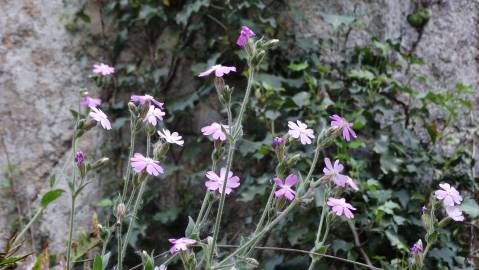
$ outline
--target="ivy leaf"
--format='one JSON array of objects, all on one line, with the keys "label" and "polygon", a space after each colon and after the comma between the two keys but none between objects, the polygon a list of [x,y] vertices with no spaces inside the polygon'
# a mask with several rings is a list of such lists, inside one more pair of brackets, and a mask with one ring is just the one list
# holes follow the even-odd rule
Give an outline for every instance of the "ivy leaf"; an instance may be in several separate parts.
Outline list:
[{"label": "ivy leaf", "polygon": [[149,5],[142,5],[142,6],[139,12],[138,17],[140,20],[144,20],[146,24],[148,24],[150,20],[156,17],[165,18],[165,15],[162,9],[157,8]]},{"label": "ivy leaf", "polygon": [[297,106],[301,108],[308,104],[309,104],[311,95],[309,92],[302,91],[294,95],[292,99]]},{"label": "ivy leaf", "polygon": [[333,250],[335,254],[336,254],[338,250],[342,250],[346,252],[347,252],[352,249],[354,245],[351,243],[347,242],[343,240],[337,239],[339,240],[334,240],[332,246],[333,246]]},{"label": "ivy leaf", "polygon": [[203,7],[209,6],[209,0],[198,0],[193,2],[186,5],[185,6],[181,12],[177,13],[176,17],[175,18],[176,22],[181,25],[186,26],[187,23],[192,14],[197,12]]},{"label": "ivy leaf", "polygon": [[351,16],[344,16],[336,14],[329,14],[321,12],[320,13],[321,17],[328,23],[332,25],[333,29],[336,30],[341,26],[348,26],[352,24],[354,22],[355,18]]},{"label": "ivy leaf", "polygon": [[300,71],[304,70],[309,67],[309,65],[307,61],[303,61],[305,62],[295,64],[293,63],[289,64],[288,67],[291,70],[296,71]]},{"label": "ivy leaf", "polygon": [[51,203],[56,200],[63,194],[64,190],[62,189],[54,189],[56,190],[52,190],[44,194],[40,202],[40,207],[45,208]]},{"label": "ivy leaf", "polygon": [[479,215],[479,206],[476,201],[470,198],[471,197],[466,197],[462,203],[461,205],[457,206],[457,208],[461,210],[471,217],[472,219],[476,219]]},{"label": "ivy leaf", "polygon": [[171,207],[169,209],[155,214],[153,217],[154,220],[159,221],[163,224],[166,224],[175,221],[182,210],[182,208],[176,207]]},{"label": "ivy leaf", "polygon": [[348,75],[348,77],[357,79],[362,80],[366,80],[370,81],[374,79],[374,77],[375,77],[373,73],[367,70],[362,70],[354,69],[353,71],[352,69]]},{"label": "ivy leaf", "polygon": [[403,239],[396,233],[392,230],[386,230],[385,232],[386,236],[390,242],[392,246],[394,246],[400,250],[407,251],[408,251],[408,248]]}]

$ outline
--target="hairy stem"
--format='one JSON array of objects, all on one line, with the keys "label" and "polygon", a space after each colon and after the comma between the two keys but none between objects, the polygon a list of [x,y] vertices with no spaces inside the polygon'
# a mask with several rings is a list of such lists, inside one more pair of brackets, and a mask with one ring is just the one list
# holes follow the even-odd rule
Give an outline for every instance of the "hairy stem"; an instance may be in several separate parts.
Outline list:
[{"label": "hairy stem", "polygon": [[12,245],[12,246],[16,246],[21,240],[25,234],[42,213],[44,209],[43,207],[40,207],[35,213],[34,215],[27,224],[18,235]]},{"label": "hairy stem", "polygon": [[225,178],[223,184],[219,206],[215,222],[213,235],[213,239],[210,252],[207,261],[207,269],[209,268],[214,254],[215,247],[218,237],[224,206],[226,194],[226,190],[228,178],[228,173],[231,169],[235,151],[235,147],[238,140],[240,136],[239,134],[243,118],[249,99],[251,92],[254,79],[254,69],[250,60],[248,63],[249,68],[248,73],[248,81],[245,95],[242,102],[240,111],[236,121],[233,127],[229,127],[232,135],[232,141],[229,147],[228,152]]}]

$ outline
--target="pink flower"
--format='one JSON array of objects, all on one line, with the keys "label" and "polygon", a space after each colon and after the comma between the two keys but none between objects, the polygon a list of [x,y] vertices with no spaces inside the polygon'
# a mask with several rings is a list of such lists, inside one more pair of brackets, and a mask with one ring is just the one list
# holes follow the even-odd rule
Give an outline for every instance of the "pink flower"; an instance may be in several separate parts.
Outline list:
[{"label": "pink flower", "polygon": [[297,120],[296,123],[292,122],[293,121],[288,121],[288,125],[289,129],[288,134],[292,137],[298,139],[298,137],[303,145],[307,144],[311,144],[313,139],[315,138],[314,133],[312,129],[308,129],[306,124],[302,123],[301,121]]},{"label": "pink flower", "polygon": [[135,153],[133,157],[131,159],[131,165],[134,171],[138,173],[143,172],[146,168],[146,172],[151,175],[157,176],[164,173],[163,168],[159,165],[159,161],[154,160],[150,158],[148,158],[139,153]]},{"label": "pink flower", "polygon": [[336,115],[330,116],[331,122],[331,127],[336,127],[342,130],[342,136],[346,141],[350,141],[351,137],[356,138],[358,137],[352,128],[352,124],[350,123],[345,119],[335,114]]},{"label": "pink flower", "polygon": [[104,129],[109,130],[111,129],[111,124],[107,116],[104,112],[99,109],[95,107],[90,107],[91,111],[92,110],[89,114],[90,118],[91,117],[98,122],[100,122],[100,123]]},{"label": "pink flower", "polygon": [[287,176],[284,182],[284,185],[281,179],[277,177],[274,178],[274,182],[281,188],[277,191],[275,191],[275,197],[279,198],[285,196],[288,200],[292,201],[293,200],[295,196],[295,191],[291,188],[297,183],[298,179],[296,175],[290,174],[292,175]]},{"label": "pink flower", "polygon": [[[210,181],[205,182],[205,185],[209,191],[210,190],[214,191],[217,190],[220,194],[222,193],[225,180],[226,176],[226,168],[222,167],[220,171],[220,175],[218,176],[215,172],[211,171],[206,172],[206,176]],[[230,194],[233,189],[239,187],[240,183],[239,184],[240,178],[237,176],[233,176],[233,172],[229,171],[227,178],[225,193]]]},{"label": "pink flower", "polygon": [[163,109],[163,105],[165,104],[156,100],[150,95],[146,95],[148,94],[141,96],[137,95],[133,95],[131,96],[131,100],[132,102],[136,102],[142,105],[146,102],[151,103],[149,104],[153,103],[157,107],[160,109]]},{"label": "pink flower", "polygon": [[359,189],[354,181],[348,176],[340,174],[343,170],[344,168],[342,164],[337,160],[335,161],[334,166],[332,164],[329,158],[324,159],[326,167],[323,170],[323,171],[325,175],[330,177],[337,186],[344,187],[348,185],[353,189],[356,191],[359,190]]},{"label": "pink flower", "polygon": [[101,64],[94,64],[93,67],[93,73],[97,74],[101,74],[102,76],[106,76],[114,73],[115,69],[114,68],[103,63],[99,63]]},{"label": "pink flower", "polygon": [[173,254],[179,251],[185,251],[187,250],[189,245],[195,244],[196,242],[195,240],[184,237],[183,237],[179,239],[169,239],[168,241],[174,245],[169,249],[170,253]]},{"label": "pink flower", "polygon": [[161,121],[163,121],[163,116],[166,114],[158,108],[153,107],[155,106],[150,106],[148,111],[145,117],[144,122],[147,122],[154,126],[156,126],[157,122],[157,119]]},{"label": "pink flower", "polygon": [[82,106],[89,107],[96,107],[102,103],[101,99],[92,98],[88,96],[84,96],[80,101],[80,103]]},{"label": "pink flower", "polygon": [[169,130],[165,129],[163,129],[163,132],[159,131],[158,132],[159,136],[161,137],[169,143],[172,144],[176,144],[182,146],[183,146],[184,142],[182,139],[182,136],[181,136],[176,132],[171,133]]},{"label": "pink flower", "polygon": [[236,72],[236,68],[235,67],[231,67],[219,65],[214,65],[207,70],[199,74],[198,77],[202,77],[210,75],[213,72],[215,72],[215,76],[217,77],[221,77],[225,74],[229,74],[231,71]]},{"label": "pink flower", "polygon": [[206,126],[202,128],[201,127],[201,132],[206,136],[212,135],[213,140],[218,140],[225,141],[227,136],[226,136],[229,131],[229,127],[230,126],[221,124],[215,122],[210,125],[211,126]]},{"label": "pink flower", "polygon": [[446,206],[446,212],[449,217],[455,221],[464,221],[464,217],[462,211],[457,208],[452,206],[448,206],[447,208]]},{"label": "pink flower", "polygon": [[329,197],[327,203],[331,208],[332,206],[332,211],[338,216],[340,216],[344,214],[348,219],[352,219],[354,216],[351,210],[357,210],[351,204],[347,203],[346,202],[344,198],[337,199],[335,198]]},{"label": "pink flower", "polygon": [[243,47],[245,46],[247,42],[249,37],[255,36],[255,33],[252,31],[246,26],[242,26],[242,29],[236,43],[237,43],[238,46]]},{"label": "pink flower", "polygon": [[443,200],[443,204],[447,207],[448,206],[454,206],[454,204],[460,204],[463,199],[457,190],[453,187],[452,187],[447,183],[438,184],[442,190],[440,189],[434,192],[437,199],[442,200]]}]

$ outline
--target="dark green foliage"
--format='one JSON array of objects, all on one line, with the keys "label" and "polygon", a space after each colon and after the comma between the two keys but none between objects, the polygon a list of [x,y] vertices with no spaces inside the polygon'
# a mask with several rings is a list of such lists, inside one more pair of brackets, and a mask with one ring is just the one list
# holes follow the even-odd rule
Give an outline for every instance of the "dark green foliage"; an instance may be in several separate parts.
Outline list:
[{"label": "dark green foliage", "polygon": [[[103,88],[102,96],[117,101],[110,107],[110,113],[118,113],[114,127],[120,128],[128,121],[119,111],[126,111],[125,97],[132,92],[143,91],[153,94],[167,103],[169,128],[195,136],[200,132],[190,129],[191,115],[204,98],[214,93],[211,80],[197,81],[197,90],[177,91],[170,88],[177,75],[180,63],[191,63],[191,77],[212,63],[232,63],[243,70],[235,42],[242,24],[246,24],[258,34],[280,39],[280,44],[260,67],[251,108],[245,122],[245,139],[239,147],[241,156],[233,167],[241,176],[241,189],[228,199],[224,228],[227,238],[234,241],[235,232],[247,233],[258,220],[261,206],[266,201],[275,167],[270,134],[281,134],[287,131],[287,121],[300,118],[316,129],[329,125],[328,115],[339,114],[352,122],[360,137],[349,144],[339,140],[323,153],[331,158],[340,159],[347,167],[348,173],[359,182],[360,192],[350,194],[349,199],[356,208],[355,225],[364,249],[375,265],[391,269],[407,266],[408,248],[425,233],[421,226],[421,207],[427,204],[429,195],[441,181],[447,181],[466,194],[477,187],[471,176],[472,161],[469,143],[458,141],[458,134],[467,128],[458,122],[458,117],[466,115],[473,105],[467,96],[473,89],[458,82],[456,89],[418,90],[413,87],[413,81],[429,89],[426,78],[408,74],[404,64],[421,65],[423,61],[411,57],[401,50],[398,41],[371,40],[370,45],[349,50],[340,47],[335,53],[343,55],[345,61],[327,62],[323,60],[317,41],[298,36],[288,27],[298,16],[298,10],[291,9],[282,1],[168,1],[145,1],[107,0],[100,5],[104,23],[111,29],[90,46],[99,46],[118,71],[115,82]],[[188,216],[195,216],[204,190],[204,173],[210,164],[207,158],[212,147],[208,141],[189,138],[182,151],[169,158],[165,179],[152,184],[145,200],[139,227],[135,230],[133,244],[144,250],[166,250],[166,237],[191,233],[192,221]],[[456,224],[440,232],[437,243],[426,260],[427,269],[443,267],[465,267],[468,254],[467,229],[461,224]],[[290,246],[309,250],[312,246],[319,213],[313,206],[299,210],[268,237],[279,246]],[[331,232],[329,253],[355,260],[363,261],[349,228],[345,223],[336,223]],[[307,256],[296,257],[290,254],[259,254],[256,258],[267,269],[304,269],[308,263]],[[350,27],[355,27],[355,17],[322,13],[321,17],[342,35]],[[161,64],[158,58],[165,53],[157,47],[158,42],[175,43],[170,62]],[[422,27],[427,21],[429,13],[418,11],[406,18],[413,26]],[[241,76],[237,74],[227,78],[227,83],[236,88],[235,94],[243,94]],[[181,198],[159,205],[165,185],[175,185],[167,189]],[[478,218],[474,194],[470,194],[469,203],[462,209],[473,218]],[[128,50],[142,51],[126,62],[120,61],[120,55]],[[79,18],[84,24],[91,21],[82,9],[77,14],[75,29],[79,29]],[[110,151],[125,153],[128,137]],[[296,168],[302,172],[309,164],[302,158]],[[170,40],[157,40],[168,28]],[[349,265],[328,261],[324,265],[333,264],[350,270]],[[312,148],[296,148],[299,153],[312,153]],[[341,40],[332,41],[322,40],[322,45],[333,42],[344,44]],[[321,176],[323,163],[314,172]],[[398,81],[396,74],[402,74],[407,79]],[[321,203],[321,194],[317,194],[316,203]],[[156,232],[169,233],[158,238]]]}]

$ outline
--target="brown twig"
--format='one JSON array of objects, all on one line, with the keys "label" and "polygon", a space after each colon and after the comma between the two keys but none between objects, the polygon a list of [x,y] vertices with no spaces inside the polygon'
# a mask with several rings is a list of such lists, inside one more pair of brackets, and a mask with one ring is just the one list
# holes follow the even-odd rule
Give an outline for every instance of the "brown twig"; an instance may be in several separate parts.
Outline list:
[{"label": "brown twig", "polygon": [[362,247],[359,237],[358,233],[357,233],[355,225],[350,221],[348,221],[349,226],[353,234],[355,245],[359,250],[363,258],[367,264],[367,265],[372,266],[373,266],[367,254]]}]

